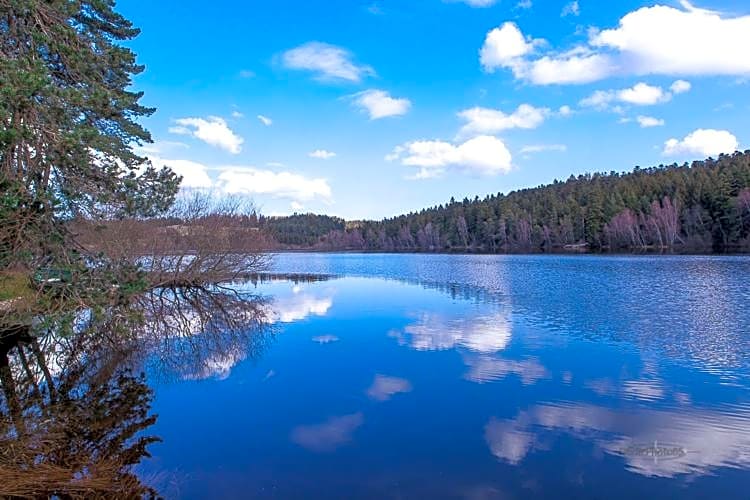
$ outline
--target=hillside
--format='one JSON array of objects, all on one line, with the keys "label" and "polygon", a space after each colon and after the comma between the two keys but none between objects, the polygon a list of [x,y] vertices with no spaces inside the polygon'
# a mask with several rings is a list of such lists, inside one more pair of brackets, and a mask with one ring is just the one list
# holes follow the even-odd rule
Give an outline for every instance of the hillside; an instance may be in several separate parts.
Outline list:
[{"label": "hillside", "polygon": [[663,250],[694,252],[750,251],[750,151],[682,165],[663,165],[645,169],[637,167],[630,173],[599,173],[583,175],[543,186],[469,200],[457,201],[381,221],[366,221],[344,226],[344,221],[323,216],[300,215],[263,221],[282,247],[293,246],[322,250],[473,252],[612,251]]},{"label": "hillside", "polygon": [[749,151],[682,165],[665,165],[644,169],[637,167],[630,173],[587,174],[543,186],[468,200],[456,201],[381,221],[348,221],[327,215],[303,214],[281,217],[235,212],[116,221],[99,226],[80,220],[71,225],[83,244],[92,249],[101,247],[103,241],[114,242],[111,246],[137,252],[189,252],[198,247],[220,246],[231,249],[276,250],[417,252],[475,252],[490,253],[638,251],[704,252],[750,252],[750,155]]}]

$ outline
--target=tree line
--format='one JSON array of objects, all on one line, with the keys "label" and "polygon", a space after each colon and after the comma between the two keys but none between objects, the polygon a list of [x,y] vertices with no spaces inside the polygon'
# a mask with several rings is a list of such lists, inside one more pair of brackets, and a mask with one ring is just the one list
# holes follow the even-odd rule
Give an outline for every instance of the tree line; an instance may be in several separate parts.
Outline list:
[{"label": "tree line", "polygon": [[261,220],[260,224],[268,230],[279,248],[306,248],[318,250],[437,252],[476,252],[497,253],[520,252],[587,251],[741,252],[750,250],[750,150],[691,163],[666,165],[649,168],[637,167],[629,173],[597,173],[575,176],[543,186],[459,201],[452,199],[448,203],[380,221],[345,222],[340,219],[310,214]]}]

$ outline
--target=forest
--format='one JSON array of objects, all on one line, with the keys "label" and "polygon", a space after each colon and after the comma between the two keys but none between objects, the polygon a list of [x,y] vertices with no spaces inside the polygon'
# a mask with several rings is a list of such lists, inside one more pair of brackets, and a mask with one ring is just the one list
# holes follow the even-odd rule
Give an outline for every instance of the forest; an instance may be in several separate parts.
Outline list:
[{"label": "forest", "polygon": [[750,150],[681,165],[673,164],[647,168],[637,167],[629,173],[597,173],[575,176],[543,186],[459,201],[451,199],[448,203],[380,221],[346,221],[336,218],[310,214],[285,217],[259,217],[258,224],[271,238],[276,249],[297,249],[402,252],[470,252],[493,253],[588,251],[592,252],[643,251],[703,252],[744,252],[750,250]]}]

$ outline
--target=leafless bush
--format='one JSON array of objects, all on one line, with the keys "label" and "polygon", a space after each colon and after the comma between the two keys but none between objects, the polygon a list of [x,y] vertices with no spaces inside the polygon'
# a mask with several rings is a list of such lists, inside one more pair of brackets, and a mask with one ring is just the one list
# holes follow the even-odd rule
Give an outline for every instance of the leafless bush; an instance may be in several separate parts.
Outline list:
[{"label": "leafless bush", "polygon": [[248,274],[266,270],[271,260],[266,250],[270,247],[258,225],[258,218],[252,205],[238,198],[216,198],[207,194],[197,193],[191,196],[178,199],[167,216],[153,219],[125,219],[108,221],[101,223],[79,220],[73,226],[80,240],[89,251],[98,252],[116,262],[127,262],[144,267],[148,272],[148,280],[151,287],[158,288],[167,286],[186,287],[234,280]]}]

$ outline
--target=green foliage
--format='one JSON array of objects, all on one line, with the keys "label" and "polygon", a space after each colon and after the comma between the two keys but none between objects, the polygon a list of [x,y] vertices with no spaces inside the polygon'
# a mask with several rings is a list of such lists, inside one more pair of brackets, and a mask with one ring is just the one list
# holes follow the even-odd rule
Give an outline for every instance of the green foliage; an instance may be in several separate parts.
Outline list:
[{"label": "green foliage", "polygon": [[[363,222],[344,230],[337,228],[315,242],[315,248],[335,250],[346,249],[376,251],[461,251],[494,252],[577,250],[663,249],[706,252],[750,251],[750,151],[682,165],[675,164],[644,169],[637,167],[630,173],[600,173],[581,175],[547,185],[473,200],[466,199],[377,222]],[[306,242],[316,234],[309,227],[295,228],[306,219],[297,219],[289,230],[299,230]],[[275,224],[288,224],[282,219]]]},{"label": "green foliage", "polygon": [[[132,51],[119,44],[139,34],[130,22],[114,11],[113,0],[0,0],[0,169],[0,185],[3,189],[0,210],[2,253],[5,258],[20,251],[37,255],[45,250],[29,245],[17,248],[34,227],[47,230],[56,223],[77,214],[99,217],[148,216],[162,212],[171,206],[181,179],[169,170],[144,166],[145,159],[134,153],[133,146],[152,141],[150,135],[138,122],[139,118],[150,115],[154,110],[139,104],[142,93],[130,90],[133,76],[143,71]],[[11,224],[20,219],[24,224]]]},{"label": "green foliage", "polygon": [[260,223],[274,239],[279,244],[293,246],[312,246],[324,236],[333,231],[343,231],[345,227],[345,221],[339,218],[322,215],[308,214],[295,214],[287,217],[262,217]]}]

